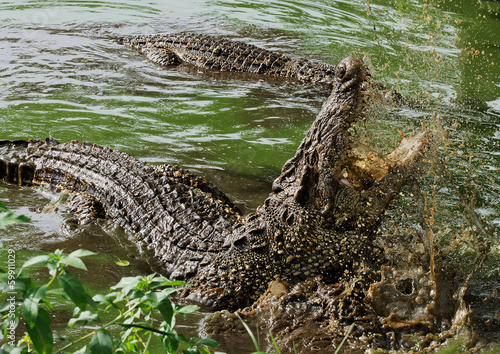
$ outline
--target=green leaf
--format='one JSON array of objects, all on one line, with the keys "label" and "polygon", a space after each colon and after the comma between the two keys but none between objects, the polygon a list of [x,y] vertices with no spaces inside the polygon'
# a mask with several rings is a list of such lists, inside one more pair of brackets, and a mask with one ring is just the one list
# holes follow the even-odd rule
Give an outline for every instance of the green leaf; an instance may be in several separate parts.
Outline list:
[{"label": "green leaf", "polygon": [[250,329],[249,327],[243,320],[237,312],[236,314],[237,316],[241,322],[251,338],[257,351],[257,352],[251,354],[257,354],[262,353],[260,350],[260,343],[258,327],[257,328],[257,338],[255,337],[253,333]]},{"label": "green leaf", "polygon": [[87,350],[87,346],[85,346],[80,349],[72,353],[75,354],[88,354],[89,352]]},{"label": "green leaf", "polygon": [[[0,315],[5,312],[6,313],[8,313],[10,309],[11,305],[11,301],[7,300],[4,300],[0,305]],[[15,304],[16,304],[21,301],[17,297],[15,300]],[[2,322],[3,325],[6,322]],[[7,321],[6,321],[7,323],[9,322]]]},{"label": "green leaf", "polygon": [[30,221],[30,219],[24,215],[16,214],[13,213],[9,211],[5,212],[0,213],[0,229],[4,229],[6,225],[12,224],[25,223]]},{"label": "green leaf", "polygon": [[50,258],[50,256],[48,255],[40,255],[29,259],[22,265],[20,270],[19,273],[20,274],[22,270],[30,266],[38,264],[44,264],[48,262]]},{"label": "green leaf", "polygon": [[92,337],[90,343],[89,342],[90,353],[95,354],[112,354],[112,340],[110,335],[108,331],[104,329],[101,329],[95,333]]},{"label": "green leaf", "polygon": [[12,275],[10,275],[2,269],[0,269],[0,283],[4,283],[6,287],[4,290],[5,292],[8,287],[8,291],[13,292],[21,292],[25,295],[26,291],[35,286],[35,285],[31,278],[22,274],[19,274],[16,276],[14,284],[8,282],[12,282]]},{"label": "green leaf", "polygon": [[59,268],[57,265],[58,262],[53,259],[52,259],[47,263],[47,267],[49,271],[50,276],[52,277],[56,276],[60,269]]},{"label": "green leaf", "polygon": [[99,322],[99,316],[96,314],[89,311],[84,311],[79,314],[79,317],[75,318],[71,318],[68,322],[68,325],[71,329],[77,322]]},{"label": "green leaf", "polygon": [[199,310],[200,307],[195,305],[189,305],[185,306],[177,306],[176,308],[176,312],[180,314],[188,314],[196,311]]},{"label": "green leaf", "polygon": [[123,267],[129,266],[130,264],[130,262],[126,260],[120,260],[114,263],[117,265]]},{"label": "green leaf", "polygon": [[53,337],[55,341],[56,340],[57,342],[57,340],[63,342],[61,341],[65,341],[67,338],[56,333],[53,333]]},{"label": "green leaf", "polygon": [[168,335],[163,338],[163,342],[164,346],[168,353],[175,353],[177,350],[179,346],[179,341],[175,335]]},{"label": "green leaf", "polygon": [[206,349],[208,348],[202,347],[198,347],[198,353],[203,354],[211,354],[210,351],[211,350]]},{"label": "green leaf", "polygon": [[145,302],[149,301],[150,302],[156,306],[157,303],[166,297],[160,292],[155,291],[145,294],[140,300],[141,302]]},{"label": "green leaf", "polygon": [[165,278],[161,277],[157,277],[155,280],[155,284],[157,282],[159,283],[155,285],[155,287],[164,286],[182,286],[189,285],[183,281],[179,280],[169,280]]},{"label": "green leaf", "polygon": [[196,342],[197,345],[204,345],[212,347],[217,347],[219,346],[218,342],[212,339],[201,339]]},{"label": "green leaf", "polygon": [[38,314],[34,327],[26,326],[26,329],[36,351],[40,354],[49,354],[52,352],[53,344],[53,336],[52,332],[50,328],[50,318],[48,312],[42,308],[38,308]]},{"label": "green leaf", "polygon": [[38,302],[44,298],[47,290],[47,288],[45,284],[39,287],[32,288],[28,291],[27,296],[31,297],[32,299],[38,303]]},{"label": "green leaf", "polygon": [[75,257],[79,258],[84,257],[95,255],[98,254],[84,249],[78,249],[69,254],[70,257]]},{"label": "green leaf", "polygon": [[97,294],[92,297],[93,301],[100,304],[105,304],[107,305],[112,304],[114,303],[110,300],[104,295],[100,294]]},{"label": "green leaf", "polygon": [[46,286],[45,284],[41,286],[29,289],[24,300],[22,308],[22,312],[28,326],[33,327],[36,323],[38,315],[38,303],[45,297],[46,291]]},{"label": "green leaf", "polygon": [[60,263],[74,267],[80,269],[87,270],[87,269],[84,263],[80,258],[69,255],[70,256],[62,256],[58,263]]},{"label": "green leaf", "polygon": [[167,324],[172,325],[172,319],[174,314],[174,310],[171,301],[167,298],[165,297],[155,306],[162,315],[164,319]]},{"label": "green leaf", "polygon": [[200,352],[198,347],[194,346],[191,347],[186,349],[181,352],[184,354],[199,354]]},{"label": "green leaf", "polygon": [[335,352],[335,354],[338,354],[340,351],[345,342],[349,336],[351,332],[355,325],[355,323],[352,323],[343,339],[337,348]]},{"label": "green leaf", "polygon": [[47,290],[47,294],[55,295],[58,296],[62,296],[66,295],[65,291],[63,289],[59,288],[55,288],[53,289],[49,289]]},{"label": "green leaf", "polygon": [[276,352],[277,354],[281,354],[280,350],[273,336],[272,331],[273,330],[269,329],[270,337],[274,346],[276,350]]},{"label": "green leaf", "polygon": [[28,353],[28,348],[25,346],[20,347],[16,346],[16,347],[13,346],[8,343],[6,343],[0,347],[0,354],[8,354],[6,353],[13,354],[21,354]]},{"label": "green leaf", "polygon": [[21,292],[24,295],[27,291],[35,286],[35,284],[31,278],[22,274],[21,274],[16,277],[15,284],[15,288],[13,291],[17,292]]},{"label": "green leaf", "polygon": [[10,330],[10,327],[15,328],[17,328],[20,321],[20,312],[16,306],[16,309],[12,312],[8,312],[9,320],[4,320],[1,324],[1,332],[0,337],[2,333],[4,338],[8,337],[7,336],[7,331]]},{"label": "green leaf", "polygon": [[172,288],[166,288],[161,290],[161,293],[165,296],[172,294],[176,292],[177,292],[183,288],[176,288],[170,287]]},{"label": "green leaf", "polygon": [[95,304],[91,297],[86,293],[81,283],[75,276],[65,270],[61,275],[57,277],[58,282],[64,290],[68,296],[80,309],[85,310],[87,304],[89,304],[95,308]]},{"label": "green leaf", "polygon": [[117,289],[122,289],[122,291],[126,294],[131,290],[136,288],[142,280],[142,276],[138,276],[134,277],[124,277],[114,286],[110,288],[114,290]]},{"label": "green leaf", "polygon": [[[117,309],[119,308],[117,304],[115,304],[115,302],[110,299],[109,294],[106,296],[105,296],[101,294],[97,294],[93,296],[92,299],[95,303],[108,306],[108,305],[113,307]],[[106,312],[106,310],[103,311]]]},{"label": "green leaf", "polygon": [[1,200],[0,203],[0,212],[8,212],[9,210]]}]

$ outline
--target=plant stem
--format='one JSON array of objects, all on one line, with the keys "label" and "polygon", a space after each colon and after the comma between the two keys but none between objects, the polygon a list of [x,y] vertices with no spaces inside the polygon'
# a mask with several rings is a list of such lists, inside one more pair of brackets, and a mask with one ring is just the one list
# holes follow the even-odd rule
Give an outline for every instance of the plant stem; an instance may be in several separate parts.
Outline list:
[{"label": "plant stem", "polygon": [[[60,353],[66,349],[70,347],[84,339],[85,339],[90,336],[96,333],[99,330],[95,330],[93,331],[88,333],[82,337],[81,337],[76,340],[72,342],[60,349],[53,353],[55,354]],[[104,329],[104,326],[103,327]]]},{"label": "plant stem", "polygon": [[344,344],[351,332],[355,324],[356,323],[352,323],[343,339],[339,346],[336,350],[334,354],[338,354],[340,350]]},{"label": "plant stem", "polygon": [[[102,325],[100,329],[103,329],[110,326],[114,324],[136,308],[136,307],[140,305],[140,303],[138,302],[135,304],[129,309],[123,313],[122,313],[110,322],[103,324]],[[84,339],[97,332],[99,329],[93,331],[78,339],[72,342],[55,352],[54,353],[54,354],[59,353]]]},{"label": "plant stem", "polygon": [[[150,330],[149,335],[147,341],[145,345],[143,353],[146,354],[151,341],[153,332],[151,331]],[[150,327],[153,327],[153,320],[152,318],[150,325]]]},{"label": "plant stem", "polygon": [[62,275],[63,271],[63,269],[61,269],[59,273],[59,274],[56,272],[49,281],[46,286],[46,288],[50,288],[49,287],[57,277],[57,276]]},{"label": "plant stem", "polygon": [[435,297],[437,297],[437,283],[435,273],[435,258],[434,251],[433,230],[434,220],[436,209],[436,189],[437,185],[436,180],[433,186],[432,202],[432,206],[429,224],[429,232],[430,254],[430,265],[431,279],[433,283],[433,286]]},{"label": "plant stem", "polygon": [[169,333],[156,329],[151,327],[138,324],[130,324],[120,323],[118,324],[124,327],[130,327],[143,329],[163,335],[167,336]]}]

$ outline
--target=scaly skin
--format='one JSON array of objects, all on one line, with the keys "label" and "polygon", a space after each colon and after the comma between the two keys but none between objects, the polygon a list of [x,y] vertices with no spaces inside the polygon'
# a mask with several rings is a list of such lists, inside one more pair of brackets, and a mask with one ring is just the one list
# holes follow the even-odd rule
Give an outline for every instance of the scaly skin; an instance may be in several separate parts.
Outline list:
[{"label": "scaly skin", "polygon": [[169,166],[154,167],[115,150],[86,143],[75,142],[60,144],[52,140],[23,142],[0,142],[0,178],[23,185],[43,185],[75,191],[92,199],[92,204],[101,203],[106,215],[133,233],[133,239],[153,250],[171,278],[184,279],[194,284],[191,296],[215,308],[236,309],[250,304],[262,294],[271,280],[295,281],[315,274],[334,278],[371,249],[377,223],[384,210],[416,168],[425,148],[429,133],[424,131],[413,138],[404,140],[399,149],[387,157],[384,173],[355,189],[341,171],[346,170],[353,183],[357,176],[351,162],[357,159],[354,153],[354,143],[348,128],[363,116],[366,67],[359,57],[348,57],[337,66],[334,89],[293,157],[285,164],[279,177],[274,181],[271,194],[256,212],[243,218],[220,190],[201,178]]},{"label": "scaly skin", "polygon": [[90,199],[101,204],[106,216],[133,233],[133,238],[152,250],[162,263],[167,274],[172,277],[186,279],[198,272],[198,267],[208,262],[224,249],[224,242],[234,226],[238,224],[241,218],[226,196],[218,189],[203,179],[171,166],[153,166],[137,160],[124,153],[101,146],[73,141],[64,145],[48,138],[46,142],[35,140],[10,142],[6,141],[0,142],[0,178],[21,185],[38,185],[77,192]]},{"label": "scaly skin", "polygon": [[130,47],[137,49],[155,63],[163,66],[174,65],[186,62],[198,66],[223,71],[246,72],[281,77],[291,77],[307,82],[328,84],[333,86],[335,74],[335,66],[316,63],[305,60],[294,60],[286,56],[251,45],[245,43],[207,35],[186,33],[186,34],[157,35],[120,38],[119,42]]},{"label": "scaly skin", "polygon": [[[296,60],[284,55],[241,42],[203,34],[183,33],[177,34],[143,35],[119,38],[119,43],[133,48],[146,55],[150,60],[159,65],[165,66],[177,65],[184,62],[197,66],[221,71],[242,72],[279,77],[294,78],[306,83],[321,84],[331,87],[335,84],[335,78],[336,66],[313,62],[303,59]],[[365,83],[375,93],[379,94],[383,101],[391,103],[401,102],[404,98],[398,93],[370,80]]]}]

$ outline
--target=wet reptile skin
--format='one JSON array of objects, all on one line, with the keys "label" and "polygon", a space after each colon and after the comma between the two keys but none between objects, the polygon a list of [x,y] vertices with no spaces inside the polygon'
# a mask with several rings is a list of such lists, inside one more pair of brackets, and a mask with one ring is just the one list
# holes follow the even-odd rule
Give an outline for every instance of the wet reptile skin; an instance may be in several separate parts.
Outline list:
[{"label": "wet reptile skin", "polygon": [[[120,38],[117,42],[133,48],[146,55],[150,60],[159,65],[166,66],[177,65],[184,62],[197,66],[221,71],[240,72],[297,79],[305,83],[325,85],[332,88],[335,83],[336,66],[314,62],[304,59],[293,59],[287,56],[249,44],[225,38],[202,34],[186,33],[175,34],[140,35]],[[402,103],[405,99],[397,92],[389,89],[371,80],[366,80],[365,84],[385,103]]]},{"label": "wet reptile skin", "polygon": [[334,88],[295,154],[284,166],[279,177],[274,181],[270,195],[256,212],[243,217],[219,189],[201,178],[171,166],[152,166],[118,151],[88,143],[74,142],[60,144],[50,139],[46,141],[0,141],[0,178],[22,185],[43,185],[58,189],[75,191],[101,205],[107,216],[130,231],[133,240],[154,251],[169,277],[186,280],[193,284],[191,296],[215,308],[236,309],[250,304],[262,294],[271,280],[293,281],[313,275],[334,276],[371,250],[371,244],[378,221],[387,206],[414,171],[425,149],[428,132],[424,131],[415,137],[413,146],[388,168],[385,175],[360,189],[352,187],[340,174],[354,146],[348,128],[362,117],[366,68],[360,57],[348,57],[336,67]]},{"label": "wet reptile skin", "polygon": [[207,35],[186,33],[186,34],[157,35],[128,37],[121,38],[119,42],[127,46],[137,49],[155,63],[165,66],[178,64],[185,62],[198,66],[222,71],[245,72],[272,76],[296,78],[303,81],[314,83],[318,82],[333,85],[335,78],[335,66],[317,63],[306,60],[294,60],[284,55],[241,42]]}]

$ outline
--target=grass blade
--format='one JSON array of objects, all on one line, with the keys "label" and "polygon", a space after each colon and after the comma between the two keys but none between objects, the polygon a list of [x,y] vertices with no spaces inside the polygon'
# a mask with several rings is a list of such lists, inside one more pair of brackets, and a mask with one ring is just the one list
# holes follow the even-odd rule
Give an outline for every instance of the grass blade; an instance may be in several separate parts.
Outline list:
[{"label": "grass blade", "polygon": [[356,323],[352,323],[347,332],[345,336],[339,346],[336,350],[334,354],[338,354],[340,350],[344,344],[351,332],[355,324]]},{"label": "grass blade", "polygon": [[[248,333],[251,338],[253,342],[257,352],[261,351],[260,350],[260,341],[257,339],[255,337],[253,333],[250,329],[248,325],[244,322],[238,313],[237,312],[237,316],[242,323],[244,327]],[[257,331],[257,337],[258,335],[258,329]]]},{"label": "grass blade", "polygon": [[271,329],[269,329],[270,337],[274,346],[276,350],[277,354],[281,354],[281,353],[277,344],[273,336]]}]

